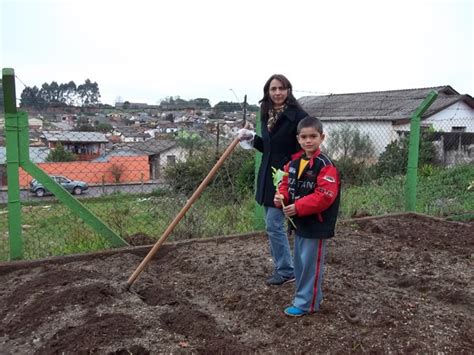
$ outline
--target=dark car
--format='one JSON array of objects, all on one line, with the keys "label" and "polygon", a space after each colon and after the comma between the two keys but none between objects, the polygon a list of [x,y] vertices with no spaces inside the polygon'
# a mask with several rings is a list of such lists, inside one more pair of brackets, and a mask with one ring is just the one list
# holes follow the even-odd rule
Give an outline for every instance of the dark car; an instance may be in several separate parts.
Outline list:
[{"label": "dark car", "polygon": [[[75,180],[71,180],[66,177],[62,176],[49,176],[64,188],[71,193],[75,195],[80,195],[84,191],[88,189],[88,186],[86,182]],[[33,179],[30,184],[30,188],[29,191],[33,193],[38,197],[41,197],[50,192],[39,182],[35,179]]]}]

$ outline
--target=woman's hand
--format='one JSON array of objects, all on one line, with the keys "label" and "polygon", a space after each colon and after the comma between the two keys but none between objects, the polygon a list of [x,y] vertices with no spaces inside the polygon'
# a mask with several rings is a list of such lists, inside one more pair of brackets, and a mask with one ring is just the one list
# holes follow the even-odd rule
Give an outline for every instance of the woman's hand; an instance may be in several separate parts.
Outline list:
[{"label": "woman's hand", "polygon": [[253,140],[254,136],[255,136],[255,132],[251,130],[244,128],[238,129],[236,137],[242,142],[243,141],[249,141]]}]

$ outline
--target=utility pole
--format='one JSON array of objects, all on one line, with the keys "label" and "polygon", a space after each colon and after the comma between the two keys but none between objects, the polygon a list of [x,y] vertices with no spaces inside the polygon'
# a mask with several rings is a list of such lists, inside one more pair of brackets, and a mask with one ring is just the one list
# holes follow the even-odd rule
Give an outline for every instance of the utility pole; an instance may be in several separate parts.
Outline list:
[{"label": "utility pole", "polygon": [[240,100],[235,92],[231,87],[229,90],[232,91],[232,92],[237,100],[240,106],[243,111],[243,127],[245,126],[246,122],[246,118],[247,100],[247,95],[244,96],[244,100],[243,105],[240,101]]},{"label": "utility pole", "polygon": [[247,100],[247,95],[244,96],[243,111],[243,127],[245,127],[246,123],[246,116]]},{"label": "utility pole", "polygon": [[216,162],[219,158],[219,149],[220,131],[220,126],[219,122],[217,122],[216,131]]}]

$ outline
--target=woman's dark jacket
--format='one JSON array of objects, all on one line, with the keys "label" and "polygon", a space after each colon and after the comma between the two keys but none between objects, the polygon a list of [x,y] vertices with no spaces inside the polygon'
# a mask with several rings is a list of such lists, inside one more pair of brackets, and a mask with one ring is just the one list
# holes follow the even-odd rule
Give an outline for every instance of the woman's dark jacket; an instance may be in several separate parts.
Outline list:
[{"label": "woman's dark jacket", "polygon": [[297,141],[297,126],[300,120],[308,115],[305,111],[296,107],[288,106],[277,121],[271,132],[268,131],[267,124],[268,114],[261,113],[262,120],[261,131],[262,136],[255,136],[254,143],[254,147],[259,151],[263,153],[257,179],[256,201],[260,204],[266,206],[274,207],[273,199],[275,192],[272,176],[272,167],[283,170],[284,165],[290,160],[292,155],[301,149]]}]

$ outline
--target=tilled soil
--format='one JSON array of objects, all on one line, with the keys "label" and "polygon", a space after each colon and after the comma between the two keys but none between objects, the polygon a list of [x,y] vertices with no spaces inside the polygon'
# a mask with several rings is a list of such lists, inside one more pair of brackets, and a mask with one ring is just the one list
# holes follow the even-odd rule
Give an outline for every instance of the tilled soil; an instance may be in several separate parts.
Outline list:
[{"label": "tilled soil", "polygon": [[128,292],[123,286],[150,248],[141,247],[103,253],[53,259],[42,262],[0,264],[0,354],[117,354],[194,353],[433,353],[474,354],[473,308],[474,300],[473,280],[474,232],[472,225],[443,221],[419,215],[410,214],[353,220],[339,225],[336,237],[329,242],[324,287],[325,298],[321,312],[299,318],[287,318],[281,310],[291,302],[295,284],[270,287],[265,285],[265,278],[273,271],[265,235],[242,236],[164,245]]}]

